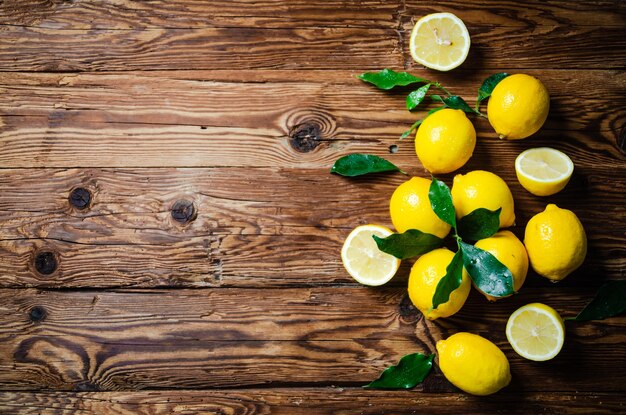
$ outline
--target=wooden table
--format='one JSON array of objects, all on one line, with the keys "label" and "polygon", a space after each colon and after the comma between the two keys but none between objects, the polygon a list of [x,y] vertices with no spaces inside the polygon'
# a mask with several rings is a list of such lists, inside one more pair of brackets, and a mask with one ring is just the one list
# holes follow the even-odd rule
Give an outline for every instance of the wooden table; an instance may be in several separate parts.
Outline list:
[{"label": "wooden table", "polygon": [[[258,1],[4,0],[0,10],[0,414],[128,414],[525,413],[626,413],[626,315],[592,323],[568,323],[565,348],[555,360],[536,364],[515,355],[504,335],[505,321],[515,308],[535,300],[552,305],[565,317],[575,316],[605,281],[625,278],[626,106],[626,4],[622,1],[484,1],[468,4],[464,1]],[[397,141],[400,134],[425,111],[412,114],[403,108],[407,88],[385,94],[355,78],[356,74],[386,67],[437,80],[473,104],[481,80],[494,72],[527,73],[539,77],[550,91],[552,104],[548,121],[534,138],[517,142],[499,141],[485,119],[473,119],[480,138],[473,157],[461,172],[484,168],[505,178],[515,195],[517,222],[514,232],[521,236],[527,220],[550,202],[577,212],[588,232],[589,254],[582,268],[557,285],[531,272],[520,294],[492,305],[474,291],[462,311],[452,318],[427,322],[405,296],[409,261],[387,287],[368,288],[355,283],[343,269],[338,251],[351,228],[364,223],[390,224],[387,202],[394,188],[407,178],[398,173],[350,180],[328,173],[339,156],[357,152],[382,155],[414,175],[428,176],[416,159],[411,140]],[[514,380],[509,387],[489,398],[472,397],[455,389],[436,368],[423,384],[410,391],[371,391],[360,388],[406,353],[434,351],[434,342],[460,330],[478,333],[498,343],[510,360]],[[473,45],[466,64],[449,73],[436,73],[411,62],[407,39],[415,19],[435,11],[452,11],[467,23]],[[543,199],[527,193],[515,179],[513,160],[524,148],[551,146],[569,154],[577,167],[570,184],[560,194]]]}]

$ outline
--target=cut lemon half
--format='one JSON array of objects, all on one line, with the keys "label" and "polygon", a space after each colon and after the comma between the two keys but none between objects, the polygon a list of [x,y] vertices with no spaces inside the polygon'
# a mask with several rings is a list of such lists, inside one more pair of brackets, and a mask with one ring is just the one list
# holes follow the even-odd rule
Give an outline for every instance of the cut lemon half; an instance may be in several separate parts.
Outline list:
[{"label": "cut lemon half", "polygon": [[370,286],[377,286],[385,284],[394,276],[398,269],[401,261],[393,256],[379,250],[375,241],[373,235],[383,238],[392,234],[392,231],[385,227],[377,225],[368,224],[357,227],[350,233],[344,243],[341,253],[342,262],[345,268],[352,277],[357,281],[362,284]]},{"label": "cut lemon half", "polygon": [[552,148],[543,147],[526,150],[516,158],[515,165],[516,174],[519,182],[523,187],[531,193],[538,196],[546,196],[554,194],[560,191],[566,186],[569,181],[574,169],[574,165],[570,158],[562,152]]},{"label": "cut lemon half", "polygon": [[520,308],[513,313],[509,318],[506,327],[506,335],[509,342],[515,351],[521,356],[527,359],[535,361],[545,361],[554,358],[560,351],[563,345],[565,336],[565,329],[563,321],[559,314],[552,308],[544,304],[538,303],[531,303]]},{"label": "cut lemon half", "polygon": [[448,71],[457,67],[465,61],[470,49],[470,37],[464,22],[452,13],[443,12],[426,15],[418,20],[412,31],[410,39],[410,53],[415,61],[429,68],[441,71]]}]

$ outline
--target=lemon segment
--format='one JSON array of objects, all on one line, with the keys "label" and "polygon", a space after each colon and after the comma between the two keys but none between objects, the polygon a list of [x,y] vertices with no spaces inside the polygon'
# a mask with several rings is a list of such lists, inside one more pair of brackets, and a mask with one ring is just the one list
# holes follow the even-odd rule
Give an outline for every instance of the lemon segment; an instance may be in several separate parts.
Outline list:
[{"label": "lemon segment", "polygon": [[379,250],[373,237],[373,235],[383,238],[392,234],[392,231],[382,226],[369,224],[357,227],[347,237],[342,248],[341,255],[343,265],[349,274],[357,281],[362,284],[370,286],[377,286],[385,284],[394,276],[398,269],[401,261],[393,256]]},{"label": "lemon segment", "polygon": [[520,308],[513,313],[509,318],[506,327],[506,335],[509,342],[515,351],[521,356],[527,359],[535,361],[545,361],[554,358],[560,351],[564,343],[565,335],[565,329],[563,321],[559,314],[552,308],[544,304],[538,303],[531,303]]},{"label": "lemon segment", "polygon": [[463,21],[453,14],[445,12],[426,15],[418,20],[412,31],[410,39],[410,53],[415,61],[429,68],[441,71],[448,71],[457,67],[463,63],[467,57],[471,43],[469,33]]},{"label": "lemon segment", "polygon": [[515,169],[518,180],[523,187],[531,193],[538,196],[547,196],[552,195],[560,191],[566,186],[570,179],[574,169],[574,165],[570,158],[562,152],[548,147],[541,147],[527,150],[518,155],[515,162]]}]

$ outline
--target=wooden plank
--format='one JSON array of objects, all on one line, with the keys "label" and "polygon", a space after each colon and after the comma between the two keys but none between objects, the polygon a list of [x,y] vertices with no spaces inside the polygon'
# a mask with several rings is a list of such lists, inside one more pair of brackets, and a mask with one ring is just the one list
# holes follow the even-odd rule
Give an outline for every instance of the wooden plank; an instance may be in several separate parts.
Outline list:
[{"label": "wooden plank", "polygon": [[[378,223],[389,226],[388,201],[393,189],[407,178],[401,174],[383,175],[353,180],[329,174],[327,170],[221,168],[209,169],[3,169],[0,173],[0,284],[5,287],[35,286],[40,287],[195,286],[269,286],[331,284],[356,284],[343,269],[339,254],[344,238],[353,227],[366,223]],[[597,284],[589,277],[601,269],[605,279],[621,279],[626,262],[623,224],[626,216],[621,199],[626,187],[624,167],[577,167],[575,176],[564,191],[550,198],[549,202],[574,210],[584,224],[589,238],[589,252],[585,265],[570,278],[581,284]],[[529,195],[517,182],[513,168],[499,173],[511,186],[516,202],[517,226],[512,229],[522,239],[526,221],[545,208],[547,200]],[[190,200],[198,211],[195,220],[183,225],[172,219],[171,208],[177,200]],[[58,270],[50,275],[39,274],[34,267],[35,256],[44,250],[57,254]],[[83,211],[73,208],[68,201],[69,191],[79,187],[91,190],[93,200],[89,208]],[[405,285],[410,262],[406,262],[393,284]],[[531,274],[528,284],[539,278]]]},{"label": "wooden plank", "polygon": [[611,414],[623,412],[626,402],[622,393],[561,392],[557,394],[540,392],[526,393],[522,396],[512,391],[503,391],[484,400],[458,393],[434,393],[398,391],[365,391],[359,388],[327,387],[323,388],[284,388],[232,390],[121,392],[54,392],[48,393],[26,392],[0,392],[0,409],[15,415],[100,415],[104,413],[128,415],[166,413],[170,415],[181,414],[204,415],[226,413],[239,415],[248,414],[274,414],[295,415],[353,413],[357,409],[359,414],[370,415],[385,413],[402,414],[415,414],[426,408],[429,413],[446,414],[482,414],[489,412],[525,415],[529,413],[588,414]]},{"label": "wooden plank", "polygon": [[[183,71],[174,73],[90,74],[0,74],[0,118],[5,125],[0,130],[0,167],[97,167],[215,166],[330,167],[338,156],[360,151],[388,157],[390,145],[400,145],[395,160],[408,166],[417,165],[411,140],[399,142],[398,138],[424,111],[412,114],[405,110],[404,98],[410,89],[386,93],[362,83],[349,71],[313,71],[295,78],[293,71],[256,71],[236,72]],[[505,142],[495,139],[495,134],[486,119],[475,119],[479,140],[475,159],[481,163],[492,163],[493,155],[510,165],[523,146],[532,144],[556,147],[568,153],[578,165],[623,165],[625,157],[618,144],[626,122],[626,101],[622,92],[626,87],[626,73],[611,71],[580,71],[540,70],[528,72],[544,80],[552,95],[552,106],[549,120],[535,138],[521,142]],[[484,74],[467,72],[437,76],[454,92],[473,102]],[[429,73],[418,71],[417,75],[431,77]]]},{"label": "wooden plank", "polygon": [[[485,306],[486,300],[474,292],[462,310],[452,318],[433,322],[426,320],[406,302],[404,289],[377,288],[250,289],[162,290],[117,292],[103,291],[68,291],[0,290],[2,326],[0,330],[0,390],[119,390],[228,387],[263,385],[269,386],[330,385],[358,386],[377,376],[380,371],[408,352],[433,352],[435,342],[461,330],[483,334],[501,347],[510,359],[514,381],[511,390],[538,392],[575,390],[589,392],[623,392],[626,379],[623,334],[624,316],[593,323],[567,325],[568,339],[558,358],[544,364],[533,364],[515,354],[507,343],[504,332],[505,321],[513,310],[530,299],[550,304],[565,317],[573,316],[593,295],[585,289],[532,289],[507,300]],[[418,390],[429,392],[454,392],[438,370]],[[602,383],[609,371],[614,383]]]}]

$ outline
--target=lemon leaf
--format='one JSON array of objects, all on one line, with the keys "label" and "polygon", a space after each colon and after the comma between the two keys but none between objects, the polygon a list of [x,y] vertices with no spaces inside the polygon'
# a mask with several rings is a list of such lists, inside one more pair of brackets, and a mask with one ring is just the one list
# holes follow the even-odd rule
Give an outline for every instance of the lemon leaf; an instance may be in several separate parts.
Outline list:
[{"label": "lemon leaf", "polygon": [[410,229],[402,233],[394,233],[385,238],[372,235],[378,247],[378,249],[399,259],[405,259],[414,257],[428,252],[443,245],[443,239],[431,234],[425,233],[415,229]]},{"label": "lemon leaf", "polygon": [[439,218],[456,229],[456,220],[454,206],[452,200],[450,189],[444,182],[440,181],[433,177],[429,190],[429,199],[433,210]]},{"label": "lemon leaf", "polygon": [[426,355],[419,353],[414,353],[402,357],[397,365],[391,366],[382,372],[379,378],[362,387],[369,389],[409,389],[414,387],[425,379],[432,369],[433,364],[434,354]]},{"label": "lemon leaf", "polygon": [[461,285],[462,281],[463,259],[461,250],[458,250],[447,267],[445,276],[438,282],[433,298],[432,310],[436,309],[441,304],[448,302],[451,293]]},{"label": "lemon leaf", "polygon": [[347,177],[353,177],[373,173],[397,171],[406,174],[406,173],[392,163],[380,157],[373,155],[354,153],[340,158],[335,162],[330,171],[331,173],[335,173]]},{"label": "lemon leaf", "polygon": [[600,287],[592,301],[586,305],[580,313],[574,318],[568,318],[565,320],[583,321],[600,320],[620,314],[626,311],[626,280],[618,280],[609,282]]},{"label": "lemon leaf", "polygon": [[461,241],[459,241],[463,257],[463,261],[465,268],[476,286],[483,292],[488,295],[495,297],[500,297],[507,296],[514,293],[513,276],[509,269],[490,253],[486,251]]},{"label": "lemon leaf", "polygon": [[499,228],[499,219],[502,208],[493,211],[484,208],[478,208],[462,218],[457,222],[458,229],[458,233],[464,240],[477,241],[491,236],[497,232]]},{"label": "lemon leaf", "polygon": [[396,72],[390,69],[386,68],[378,72],[367,72],[358,76],[359,79],[374,85],[380,89],[387,90],[394,88],[396,86],[404,86],[416,83],[430,83],[430,81],[422,78],[417,77],[407,72]]},{"label": "lemon leaf", "polygon": [[476,110],[477,112],[482,101],[490,96],[497,84],[505,78],[510,75],[507,73],[498,73],[492,75],[485,79],[481,85],[478,90],[478,94],[476,106]]},{"label": "lemon leaf", "polygon": [[431,85],[430,83],[429,83],[422,86],[408,95],[406,99],[406,105],[408,110],[410,111],[416,108],[424,99]]}]

